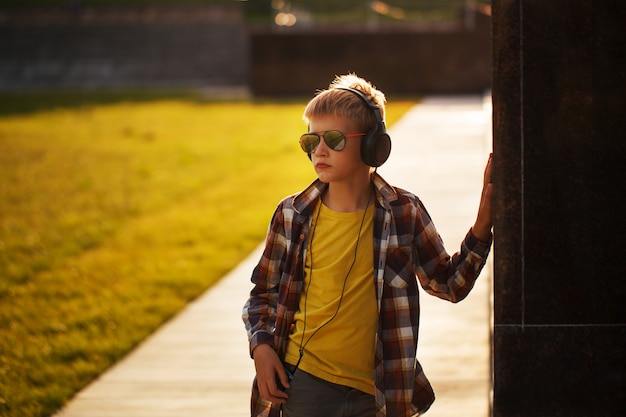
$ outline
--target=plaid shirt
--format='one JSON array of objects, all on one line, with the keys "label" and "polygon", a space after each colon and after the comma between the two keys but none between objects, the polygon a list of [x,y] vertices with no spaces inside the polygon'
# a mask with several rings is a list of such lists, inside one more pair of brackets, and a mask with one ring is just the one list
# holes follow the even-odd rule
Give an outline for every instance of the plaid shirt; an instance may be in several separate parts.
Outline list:
[{"label": "plaid shirt", "polygon": [[[376,417],[392,416],[397,417],[412,416],[426,411],[434,400],[434,392],[416,357],[419,320],[419,303],[418,282],[427,293],[457,303],[468,294],[485,263],[491,244],[479,241],[469,231],[462,244],[460,251],[451,257],[447,253],[430,217],[418,197],[406,191],[390,186],[376,173],[372,178],[377,191],[374,225],[374,277],[379,315],[377,325],[374,367],[375,395],[377,407]],[[243,310],[243,318],[250,342],[250,352],[260,344],[271,344],[283,360],[303,285],[305,257],[313,210],[327,184],[317,180],[302,192],[286,198],[278,206],[271,221],[263,254],[252,274],[253,288]],[[260,397],[255,379],[252,392],[251,413],[253,417],[280,417],[280,405],[270,403]]]}]

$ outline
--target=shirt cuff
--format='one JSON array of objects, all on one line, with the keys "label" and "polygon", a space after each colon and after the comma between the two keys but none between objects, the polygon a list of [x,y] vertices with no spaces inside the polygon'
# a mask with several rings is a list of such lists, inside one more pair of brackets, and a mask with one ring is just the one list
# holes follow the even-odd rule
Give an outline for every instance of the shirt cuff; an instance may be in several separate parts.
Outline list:
[{"label": "shirt cuff", "polygon": [[473,252],[480,254],[484,257],[486,257],[490,250],[494,234],[490,233],[490,237],[488,241],[483,241],[476,238],[470,228],[469,232],[467,234],[465,239],[465,243],[468,249]]},{"label": "shirt cuff", "polygon": [[273,346],[273,335],[265,331],[261,330],[255,333],[252,337],[250,344],[250,357],[253,358],[253,352],[255,348],[262,344],[268,344]]}]

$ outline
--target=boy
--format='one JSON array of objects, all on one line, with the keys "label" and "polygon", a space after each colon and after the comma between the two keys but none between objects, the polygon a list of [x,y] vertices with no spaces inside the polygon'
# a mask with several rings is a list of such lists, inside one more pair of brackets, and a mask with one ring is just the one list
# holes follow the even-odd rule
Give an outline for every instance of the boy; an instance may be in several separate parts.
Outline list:
[{"label": "boy", "polygon": [[387,184],[375,170],[388,158],[391,144],[384,125],[384,95],[364,79],[351,74],[338,77],[308,103],[303,115],[310,131],[301,137],[300,144],[311,160],[319,178],[301,193],[286,198],[279,204],[270,224],[264,252],[252,275],[253,289],[242,313],[256,370],[251,407],[252,416],[280,416],[288,417],[389,416],[412,416],[426,411],[434,400],[434,393],[416,358],[419,315],[418,282],[428,294],[457,303],[469,293],[486,260],[491,244],[491,157],[486,167],[480,205],[475,223],[466,236],[458,253],[449,257],[423,204],[415,195]]}]

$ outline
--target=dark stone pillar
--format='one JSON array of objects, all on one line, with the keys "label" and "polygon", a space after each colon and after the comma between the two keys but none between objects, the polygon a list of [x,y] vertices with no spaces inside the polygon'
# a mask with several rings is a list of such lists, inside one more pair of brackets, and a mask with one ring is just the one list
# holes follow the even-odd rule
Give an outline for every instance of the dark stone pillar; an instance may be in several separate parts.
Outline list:
[{"label": "dark stone pillar", "polygon": [[493,413],[494,417],[626,416],[626,67],[626,2],[622,0],[493,0],[493,64],[495,228],[494,326],[493,335],[494,385]]}]

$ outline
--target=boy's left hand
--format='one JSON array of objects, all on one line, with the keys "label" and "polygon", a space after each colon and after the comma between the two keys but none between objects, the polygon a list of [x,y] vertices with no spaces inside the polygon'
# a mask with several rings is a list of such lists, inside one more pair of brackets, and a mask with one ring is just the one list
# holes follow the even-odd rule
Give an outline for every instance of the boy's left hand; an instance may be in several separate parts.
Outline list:
[{"label": "boy's left hand", "polygon": [[484,173],[483,186],[476,222],[472,228],[472,232],[475,237],[482,241],[487,242],[491,239],[492,219],[492,169],[492,154],[490,154]]}]

